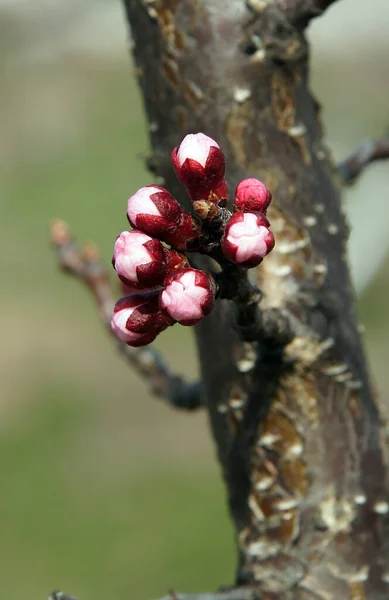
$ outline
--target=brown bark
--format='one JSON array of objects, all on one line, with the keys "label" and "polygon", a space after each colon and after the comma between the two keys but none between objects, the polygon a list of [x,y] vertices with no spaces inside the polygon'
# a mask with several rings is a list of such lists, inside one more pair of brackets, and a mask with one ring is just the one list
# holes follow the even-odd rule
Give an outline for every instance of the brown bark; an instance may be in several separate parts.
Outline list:
[{"label": "brown bark", "polygon": [[331,1],[272,0],[124,0],[132,30],[136,68],[148,118],[152,150],[149,166],[177,198],[185,196],[171,168],[170,153],[186,133],[202,131],[218,140],[226,155],[230,190],[243,176],[256,176],[265,181],[275,198],[268,214],[276,237],[276,248],[255,274],[264,296],[259,309],[280,308],[294,316],[300,332],[282,351],[271,339],[242,342],[232,327],[231,302],[220,301],[216,310],[196,329],[205,401],[226,485],[239,551],[238,585],[254,584],[263,600],[389,599],[389,490],[387,454],[379,407],[373,393],[357,326],[354,297],[345,256],[347,230],[331,160],[323,143],[318,104],[310,93],[308,82],[308,49],[303,30],[310,18],[322,12]]}]

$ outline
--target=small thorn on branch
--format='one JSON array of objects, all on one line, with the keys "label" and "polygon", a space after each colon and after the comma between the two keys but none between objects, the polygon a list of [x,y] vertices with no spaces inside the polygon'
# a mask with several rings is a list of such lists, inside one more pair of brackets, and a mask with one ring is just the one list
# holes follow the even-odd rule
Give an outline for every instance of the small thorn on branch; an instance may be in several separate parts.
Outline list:
[{"label": "small thorn on branch", "polygon": [[338,164],[337,169],[342,181],[346,185],[350,185],[354,183],[366,166],[375,161],[384,160],[389,158],[389,134],[375,140],[368,140],[364,142],[349,156],[343,161]]},{"label": "small thorn on branch", "polygon": [[[112,335],[110,324],[113,308],[115,303],[107,270],[101,261],[100,253],[96,245],[88,243],[80,250],[71,234],[68,226],[64,221],[57,219],[52,222],[50,229],[50,238],[55,250],[59,266],[66,272],[81,281],[93,293],[102,321]],[[194,410],[203,405],[201,384],[198,382],[188,383],[170,370],[159,353],[150,346],[134,348],[119,340],[115,337],[119,350],[125,357],[137,373],[147,381],[153,394],[167,400],[172,406],[189,410]],[[51,600],[75,600],[64,595],[60,592],[55,592],[58,596],[52,596]]]}]

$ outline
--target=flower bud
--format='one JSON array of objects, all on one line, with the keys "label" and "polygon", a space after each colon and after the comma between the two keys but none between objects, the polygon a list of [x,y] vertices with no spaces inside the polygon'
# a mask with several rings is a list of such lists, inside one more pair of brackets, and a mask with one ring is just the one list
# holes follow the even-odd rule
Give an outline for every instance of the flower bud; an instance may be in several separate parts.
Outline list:
[{"label": "flower bud", "polygon": [[123,283],[132,288],[146,288],[158,286],[163,283],[167,268],[165,250],[161,242],[149,236],[138,230],[135,229],[131,231],[125,231],[120,234],[116,240],[114,248],[113,265]]},{"label": "flower bud", "polygon": [[202,271],[194,269],[179,269],[178,271],[167,278],[165,284],[165,290],[161,293],[161,297],[160,301],[162,309],[166,311],[172,318],[181,324],[189,326],[197,323],[205,316],[210,313],[214,306],[216,287],[212,277],[208,274]]},{"label": "flower bud", "polygon": [[171,275],[173,270],[174,271],[178,269],[189,268],[190,264],[188,258],[183,254],[171,249],[165,248],[166,257],[167,263],[167,268],[166,270],[167,276]]},{"label": "flower bud", "polygon": [[172,155],[172,161],[178,178],[185,186],[192,201],[205,200],[209,200],[218,203],[222,200],[227,198],[227,186],[224,178],[225,170],[225,160],[224,155],[216,141],[202,133],[187,135],[178,147],[173,150]]},{"label": "flower bud", "polygon": [[262,260],[274,247],[274,238],[273,234],[269,229],[270,224],[266,217],[259,213],[251,212],[235,212],[226,224],[225,232],[221,242],[222,250],[227,259],[244,267],[254,267],[260,264]]},{"label": "flower bud", "polygon": [[[135,288],[131,286],[126,285],[124,282],[119,279],[119,291],[122,296],[127,296],[127,295],[140,292],[140,288]],[[142,291],[144,291],[143,288]]]},{"label": "flower bud", "polygon": [[155,185],[151,185],[142,188],[129,198],[127,215],[131,225],[150,235],[163,241],[179,250],[188,250],[195,249],[197,245],[197,239],[200,234],[199,227],[195,220],[190,216],[165,188]]},{"label": "flower bud", "polygon": [[234,201],[234,210],[242,212],[261,212],[265,214],[268,207],[271,201],[272,197],[271,193],[261,181],[254,178],[249,178],[241,180],[236,189]]},{"label": "flower bud", "polygon": [[169,326],[173,324],[173,320],[167,315],[160,310],[158,300],[159,292],[144,292],[130,295],[120,299],[115,305],[111,320],[111,326],[112,330],[117,336],[121,340],[134,347],[146,345],[153,341],[158,334]]}]

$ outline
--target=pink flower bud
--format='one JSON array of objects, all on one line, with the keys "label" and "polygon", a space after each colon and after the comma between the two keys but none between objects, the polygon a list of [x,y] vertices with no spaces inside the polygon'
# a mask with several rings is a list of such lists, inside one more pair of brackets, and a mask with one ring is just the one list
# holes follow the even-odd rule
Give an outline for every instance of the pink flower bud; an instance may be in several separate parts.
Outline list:
[{"label": "pink flower bud", "polygon": [[135,293],[139,293],[140,289],[139,288],[135,288],[131,286],[126,285],[124,282],[119,279],[119,290],[121,295],[124,296]]},{"label": "pink flower bud", "polygon": [[185,255],[174,250],[165,248],[167,264],[167,275],[171,275],[174,270],[185,268],[189,268],[190,264],[188,259]]},{"label": "pink flower bud", "polygon": [[242,212],[261,212],[265,214],[268,207],[271,201],[272,197],[271,193],[261,181],[254,178],[249,178],[241,180],[236,189],[234,201],[234,210]]},{"label": "pink flower bud", "polygon": [[160,241],[154,239],[138,230],[134,230],[130,231],[125,231],[120,234],[116,240],[114,248],[113,265],[119,277],[127,286],[135,288],[145,288],[158,286],[163,283],[167,268],[165,250]]},{"label": "pink flower bud", "polygon": [[192,201],[205,200],[209,199],[217,203],[221,200],[227,198],[227,186],[224,178],[225,170],[225,160],[224,155],[216,141],[202,133],[187,135],[178,147],[173,150],[172,155],[172,160],[177,176],[184,184]]},{"label": "pink flower bud", "polygon": [[197,239],[200,234],[199,227],[195,220],[190,216],[165,188],[154,185],[150,185],[142,188],[129,198],[127,215],[131,225],[150,235],[163,241],[171,245],[179,250],[186,250],[195,249],[197,245]]},{"label": "pink flower bud", "polygon": [[216,289],[213,279],[210,275],[202,271],[193,269],[180,269],[175,273],[166,279],[165,289],[161,294],[161,307],[175,320],[184,325],[194,325],[197,323],[213,309],[214,305]]},{"label": "pink flower bud", "polygon": [[231,261],[245,267],[254,267],[260,264],[262,260],[274,247],[274,238],[273,234],[269,229],[270,223],[263,214],[252,212],[235,212],[226,224],[225,232],[221,242],[222,251],[227,258]]},{"label": "pink flower bud", "polygon": [[167,315],[160,310],[158,300],[159,292],[144,292],[142,293],[132,294],[121,299],[115,305],[111,321],[111,328],[118,338],[130,345],[135,347],[145,345],[153,341],[158,334],[169,326],[173,324],[173,320]]}]

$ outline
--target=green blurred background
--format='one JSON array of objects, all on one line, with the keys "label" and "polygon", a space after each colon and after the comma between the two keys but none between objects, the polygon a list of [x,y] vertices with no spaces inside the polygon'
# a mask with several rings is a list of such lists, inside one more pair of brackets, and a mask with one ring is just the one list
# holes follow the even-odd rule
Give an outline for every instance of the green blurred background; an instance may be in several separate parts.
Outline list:
[{"label": "green blurred background", "polygon": [[[1,275],[0,320],[3,343],[0,358],[0,458],[2,487],[0,497],[0,597],[8,600],[45,599],[51,590],[59,587],[83,600],[129,599],[150,600],[173,588],[188,591],[212,589],[232,581],[235,565],[232,530],[228,520],[223,489],[204,415],[178,413],[148,395],[145,386],[129,369],[102,328],[89,295],[78,283],[58,273],[48,242],[48,223],[53,216],[65,218],[78,238],[98,243],[108,264],[115,236],[126,227],[126,198],[140,186],[152,182],[142,163],[149,147],[140,98],[127,52],[127,33],[120,3],[104,1],[4,0],[0,2],[0,81]],[[385,0],[372,0],[368,11],[363,1],[343,0],[311,27],[313,88],[323,105],[327,140],[339,159],[364,138],[380,135],[388,124],[389,73],[387,28],[389,24],[389,8]],[[385,401],[387,383],[389,262],[385,257],[388,240],[388,167],[384,164],[372,167],[345,198],[353,226],[351,253],[358,287],[361,320],[366,326],[365,338],[378,391]],[[157,340],[175,368],[194,378],[197,368],[191,331],[176,327]]]}]

